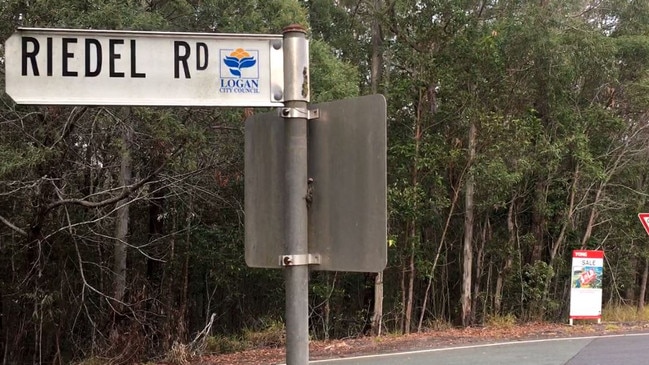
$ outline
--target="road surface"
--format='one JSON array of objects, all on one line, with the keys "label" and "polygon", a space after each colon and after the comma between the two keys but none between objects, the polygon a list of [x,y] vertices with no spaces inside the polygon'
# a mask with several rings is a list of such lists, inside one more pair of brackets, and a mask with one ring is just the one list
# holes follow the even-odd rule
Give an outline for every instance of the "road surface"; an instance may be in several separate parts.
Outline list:
[{"label": "road surface", "polygon": [[338,359],[310,361],[313,365],[475,365],[620,365],[649,365],[649,332],[633,334],[521,341],[435,349]]}]

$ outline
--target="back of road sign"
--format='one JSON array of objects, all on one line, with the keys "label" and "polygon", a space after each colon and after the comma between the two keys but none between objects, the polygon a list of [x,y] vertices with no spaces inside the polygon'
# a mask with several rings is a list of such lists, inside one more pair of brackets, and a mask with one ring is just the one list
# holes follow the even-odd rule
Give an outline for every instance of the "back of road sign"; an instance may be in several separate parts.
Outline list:
[{"label": "back of road sign", "polygon": [[[320,255],[321,264],[311,266],[316,270],[375,272],[383,270],[387,261],[387,177],[386,156],[387,142],[386,119],[386,103],[382,94],[312,105],[310,109],[318,109],[319,118],[308,121],[308,176],[313,179],[313,197],[308,212],[309,253]],[[246,120],[245,155],[245,253],[247,265],[254,267],[279,268],[279,257],[285,254],[284,241],[284,188],[282,184],[284,177],[284,120],[274,112],[255,115]]]}]

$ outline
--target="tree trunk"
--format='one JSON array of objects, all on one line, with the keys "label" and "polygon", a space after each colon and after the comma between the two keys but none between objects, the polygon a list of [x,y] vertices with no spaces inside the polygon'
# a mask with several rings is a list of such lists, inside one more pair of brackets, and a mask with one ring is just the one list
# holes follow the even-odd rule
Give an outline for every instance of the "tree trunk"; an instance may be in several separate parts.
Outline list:
[{"label": "tree trunk", "polygon": [[324,312],[323,327],[323,338],[326,342],[327,341],[329,340],[330,326],[331,320],[330,322],[331,308],[331,302],[330,297],[326,297],[323,312]]},{"label": "tree trunk", "polygon": [[502,294],[504,285],[504,281],[513,263],[513,258],[509,251],[513,248],[516,238],[515,234],[514,213],[514,208],[516,197],[514,196],[508,210],[507,223],[508,233],[509,237],[505,249],[505,257],[506,255],[505,263],[502,269],[498,271],[498,278],[497,276],[494,297],[494,312],[496,315],[500,315],[502,307]]},{"label": "tree trunk", "polygon": [[407,307],[406,298],[406,284],[407,266],[405,261],[402,261],[402,265],[400,285],[401,289],[401,301],[402,305],[401,310],[401,319],[403,322],[400,327],[402,329],[405,331],[405,327],[406,305]]},{"label": "tree trunk", "polygon": [[413,309],[414,291],[415,263],[415,254],[416,226],[414,221],[413,221],[409,230],[409,237],[412,242],[411,248],[411,252],[409,260],[409,274],[408,289],[407,302],[405,311],[404,326],[404,333],[409,334],[411,330],[412,313]]},{"label": "tree trunk", "polygon": [[[476,323],[477,310],[478,306],[478,299],[480,296],[481,283],[481,279],[484,273],[484,261],[486,241],[488,240],[490,227],[489,217],[487,216],[485,223],[482,230],[480,239],[480,243],[477,248],[475,278],[473,281],[473,295],[471,307],[472,309],[471,323]],[[483,318],[485,313],[482,313]]]},{"label": "tree trunk", "polygon": [[643,272],[641,280],[640,291],[638,299],[638,311],[642,312],[644,310],[646,291],[648,278],[649,276],[649,259],[645,259],[644,271]]},{"label": "tree trunk", "polygon": [[[378,93],[379,85],[382,75],[383,61],[382,52],[383,37],[379,17],[374,15],[372,23],[372,45],[371,68],[371,93],[374,94]],[[383,313],[383,272],[378,272],[375,277],[374,292],[374,303],[371,327],[371,331],[373,335],[380,336],[381,332]],[[374,0],[374,6],[376,11],[382,10],[382,0]]]},{"label": "tree trunk", "polygon": [[582,238],[581,245],[581,249],[586,249],[589,241],[592,235],[593,228],[595,224],[599,213],[597,208],[600,202],[601,195],[606,184],[602,182],[596,192],[595,196],[589,216],[588,221],[585,232]]},{"label": "tree trunk", "polygon": [[[641,278],[641,282],[638,300],[638,311],[643,311],[644,309],[646,294],[647,284],[649,273],[649,258],[644,258],[644,268],[643,273]],[[637,187],[638,191],[643,191],[647,178],[647,174],[642,174],[639,178],[637,182]],[[637,210],[638,212],[642,211],[645,205],[646,201],[646,197],[643,193],[638,200],[638,206]]]},{"label": "tree trunk", "polygon": [[372,334],[376,336],[380,336],[381,334],[383,313],[383,272],[377,272],[375,278],[374,301],[374,305],[372,321]]},{"label": "tree trunk", "polygon": [[547,194],[546,192],[547,188],[547,182],[544,180],[538,180],[535,185],[535,201],[533,206],[532,219],[532,227],[534,238],[530,260],[531,264],[542,259],[542,255],[544,243],[545,219],[545,210]]},{"label": "tree trunk", "polygon": [[[121,199],[117,204],[117,218],[115,228],[114,259],[113,264],[113,295],[116,301],[123,303],[126,285],[127,247],[127,239],[129,223],[129,198]],[[130,152],[133,136],[133,131],[130,126],[124,124],[122,134],[121,164],[119,181],[121,186],[125,189],[130,184],[132,175],[132,164]],[[120,303],[117,303],[117,308],[121,308]]]},{"label": "tree trunk", "polygon": [[[473,254],[472,249],[474,217],[474,204],[475,182],[473,174],[470,172],[467,179],[465,194],[465,209],[463,255],[462,273],[461,314],[461,318],[463,326],[469,326],[472,315],[471,300],[472,272]],[[468,166],[470,167],[475,157],[476,145],[476,136],[477,132],[475,123],[473,121],[470,126],[468,142],[469,156],[469,162]]]},{"label": "tree trunk", "polygon": [[575,204],[576,192],[579,181],[580,172],[579,165],[577,165],[573,173],[573,180],[571,186],[570,192],[569,205],[566,211],[566,217],[558,237],[553,243],[550,253],[550,265],[554,265],[554,260],[566,237],[566,234],[568,227],[574,227],[573,217],[575,209]]},{"label": "tree trunk", "polygon": [[[383,37],[380,19],[377,15],[373,17],[372,26],[372,31],[371,40],[372,44],[371,65],[371,92],[374,94],[378,93],[379,85],[382,79],[383,59]],[[383,0],[373,0],[375,11],[379,12],[383,6]]]},{"label": "tree trunk", "polygon": [[[624,298],[629,304],[637,305],[636,298],[636,289],[635,285],[627,285],[624,294]],[[629,261],[628,265],[632,274],[632,282],[637,284],[639,266],[638,257],[631,257]],[[631,249],[635,249],[632,244]]]},{"label": "tree trunk", "polygon": [[185,248],[182,275],[182,288],[180,308],[180,316],[182,317],[183,329],[180,334],[184,336],[187,334],[187,328],[186,324],[189,317],[189,291],[190,269],[191,248],[192,244],[191,235],[192,230],[191,223],[192,225],[193,205],[193,197],[189,197],[189,211],[186,219]]},{"label": "tree trunk", "polygon": [[451,220],[453,216],[456,204],[459,197],[460,189],[459,182],[458,185],[455,189],[447,217],[443,232],[442,233],[428,279],[428,283],[426,288],[418,325],[417,331],[421,332],[423,321],[427,308],[429,295],[433,280],[433,276],[438,263],[440,257],[441,251],[444,246],[446,236],[451,225]]},{"label": "tree trunk", "polygon": [[[409,335],[411,324],[413,307],[414,295],[415,261],[415,255],[418,238],[418,222],[417,218],[412,218],[408,225],[407,232],[407,242],[410,242],[409,274],[408,293],[408,299],[406,303],[404,323],[404,333]],[[422,135],[422,122],[423,94],[420,93],[416,116],[413,128],[414,133],[413,137],[414,147],[414,154],[412,164],[411,186],[416,189],[419,184],[419,158],[420,146]],[[413,211],[417,213],[418,207],[418,202],[416,197],[413,201]]]}]

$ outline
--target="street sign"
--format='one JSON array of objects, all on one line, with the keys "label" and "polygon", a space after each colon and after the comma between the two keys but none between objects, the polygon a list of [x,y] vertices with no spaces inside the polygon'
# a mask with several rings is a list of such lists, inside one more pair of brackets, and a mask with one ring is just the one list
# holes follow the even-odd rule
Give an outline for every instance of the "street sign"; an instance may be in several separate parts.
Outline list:
[{"label": "street sign", "polygon": [[6,92],[15,102],[23,104],[180,106],[283,106],[283,35],[265,35],[112,31],[21,28],[5,42]]},{"label": "street sign", "polygon": [[644,228],[648,235],[649,235],[649,213],[639,213],[638,216]]},{"label": "street sign", "polygon": [[[387,229],[386,100],[380,94],[313,105],[309,108],[317,111],[317,119],[308,120],[308,174],[313,195],[308,210],[308,234],[309,254],[318,256],[319,264],[309,266],[315,270],[377,272],[383,270],[387,261]],[[284,170],[282,159],[285,144],[283,119],[276,112],[255,115],[245,121],[245,249],[247,265],[254,267],[280,268],[279,257],[285,254],[284,241],[284,209],[285,193],[282,185]]]}]

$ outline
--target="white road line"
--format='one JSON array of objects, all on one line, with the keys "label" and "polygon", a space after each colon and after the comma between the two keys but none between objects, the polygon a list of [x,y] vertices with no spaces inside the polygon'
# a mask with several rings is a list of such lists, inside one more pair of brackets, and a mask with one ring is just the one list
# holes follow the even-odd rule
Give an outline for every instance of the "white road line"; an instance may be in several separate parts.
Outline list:
[{"label": "white road line", "polygon": [[[503,342],[471,345],[451,347],[447,347],[430,349],[410,351],[400,352],[394,352],[382,354],[368,355],[348,357],[317,360],[310,360],[309,363],[314,364],[328,362],[344,361],[362,359],[382,358],[403,355],[411,355],[447,351],[480,348],[502,346],[520,344],[524,344],[546,342],[559,341],[582,340],[604,338],[626,337],[637,336],[649,336],[649,333],[632,333],[628,334],[594,335],[593,336],[573,337],[551,338],[547,339],[527,340]],[[287,365],[285,364],[277,364],[280,365]]]}]

